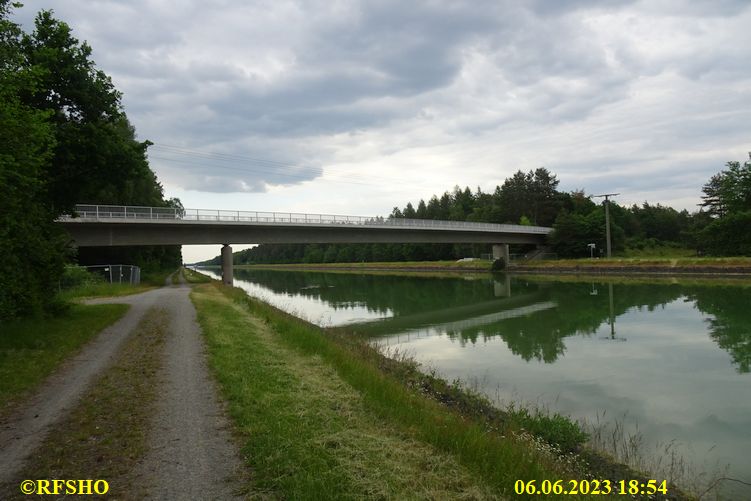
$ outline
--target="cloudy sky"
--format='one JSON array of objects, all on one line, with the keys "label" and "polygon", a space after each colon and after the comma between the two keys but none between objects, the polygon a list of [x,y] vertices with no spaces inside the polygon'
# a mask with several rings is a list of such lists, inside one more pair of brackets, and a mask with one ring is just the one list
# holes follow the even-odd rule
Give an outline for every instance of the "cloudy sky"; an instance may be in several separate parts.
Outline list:
[{"label": "cloudy sky", "polygon": [[[179,196],[186,207],[371,215],[386,215],[395,207],[461,186],[491,190],[514,172],[544,166],[558,175],[563,190],[584,189],[587,193],[620,192],[619,203],[660,203],[695,210],[702,185],[729,160],[745,160],[751,147],[751,2],[745,0],[398,1],[314,1],[38,0],[16,11],[16,19],[29,29],[39,8],[51,9],[93,48],[93,58],[124,94],[123,104],[141,139],[151,139],[150,160],[169,196]],[[187,261],[217,255],[216,247],[193,247],[183,250]]]}]

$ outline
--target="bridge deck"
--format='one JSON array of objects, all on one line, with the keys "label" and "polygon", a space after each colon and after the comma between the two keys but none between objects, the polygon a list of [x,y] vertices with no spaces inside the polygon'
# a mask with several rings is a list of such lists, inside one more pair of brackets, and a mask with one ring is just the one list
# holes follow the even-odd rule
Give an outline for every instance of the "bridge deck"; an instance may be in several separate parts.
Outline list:
[{"label": "bridge deck", "polygon": [[544,227],[452,221],[334,215],[272,212],[185,209],[148,207],[77,205],[74,216],[63,216],[57,221],[71,233],[78,246],[146,245],[281,243],[541,243],[552,229]]}]

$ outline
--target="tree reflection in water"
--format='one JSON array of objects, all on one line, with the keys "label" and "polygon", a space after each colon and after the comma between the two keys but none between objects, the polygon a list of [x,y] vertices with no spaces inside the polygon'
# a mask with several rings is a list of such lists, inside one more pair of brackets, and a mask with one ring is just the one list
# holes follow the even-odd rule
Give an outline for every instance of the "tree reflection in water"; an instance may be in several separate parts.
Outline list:
[{"label": "tree reflection in water", "polygon": [[[236,278],[255,283],[278,294],[295,294],[322,299],[334,310],[356,304],[378,312],[392,311],[395,317],[383,321],[346,327],[363,335],[380,337],[434,326],[433,332],[444,334],[462,343],[473,343],[498,337],[504,341],[512,352],[525,360],[553,363],[566,353],[565,337],[595,335],[603,325],[609,326],[609,339],[622,340],[616,333],[617,318],[632,309],[651,311],[679,300],[692,302],[695,308],[705,314],[710,338],[720,347],[728,352],[737,371],[745,374],[751,370],[751,286],[741,284],[737,286],[685,285],[677,283],[622,283],[615,280],[567,282],[519,277],[510,279],[503,275],[470,279],[451,277],[433,277],[263,270],[236,270]],[[493,314],[506,310],[523,312],[526,306],[554,303],[556,307],[532,309],[528,314],[513,315],[492,322]],[[457,328],[459,322],[481,317],[488,322]],[[441,332],[442,324],[451,327]]]}]

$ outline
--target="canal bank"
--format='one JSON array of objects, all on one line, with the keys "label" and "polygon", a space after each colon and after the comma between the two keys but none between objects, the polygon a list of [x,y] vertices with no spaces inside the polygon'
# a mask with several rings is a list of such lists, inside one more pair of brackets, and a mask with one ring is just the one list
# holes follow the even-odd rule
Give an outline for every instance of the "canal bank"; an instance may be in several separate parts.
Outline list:
[{"label": "canal bank", "polygon": [[[749,436],[742,430],[749,414],[747,335],[749,284],[736,279],[559,277],[491,275],[332,273],[251,269],[238,272],[236,285],[256,297],[327,328],[353,333],[372,343],[383,344],[385,349],[411,354],[427,373],[434,370],[448,381],[460,379],[503,408],[519,401],[586,421],[594,439],[610,438],[605,450],[618,448],[615,455],[647,471],[661,470],[663,478],[683,478],[698,493],[709,480],[724,476],[745,480],[748,476],[746,453]],[[614,444],[611,433],[617,430],[622,440]],[[729,479],[722,486],[737,484]]]},{"label": "canal bank", "polygon": [[[592,259],[563,259],[520,261],[514,261],[504,270],[513,273],[547,274],[600,275],[631,276],[635,275],[656,276],[728,276],[751,277],[751,258],[740,257],[728,258],[681,258],[614,258]],[[444,261],[333,263],[278,264],[235,265],[235,269],[258,269],[304,271],[390,273],[441,273],[483,273],[492,271],[493,263],[487,260],[475,259],[471,260]]]},{"label": "canal bank", "polygon": [[[334,474],[306,469],[321,467],[312,458],[321,458],[340,475],[324,490],[339,482],[358,492],[363,482],[392,475],[394,457],[387,463],[372,446],[347,442],[363,432],[353,428],[353,413],[374,422],[376,430],[388,430],[389,437],[374,437],[372,431],[364,433],[377,443],[393,441],[392,434],[410,439],[400,450],[431,448],[432,454],[457,464],[463,472],[463,485],[474,485],[476,492],[490,493],[494,497],[517,497],[512,487],[517,480],[602,479],[648,482],[647,477],[597,454],[583,452],[581,431],[570,421],[556,414],[538,414],[520,409],[515,413],[500,411],[480,395],[430,374],[422,374],[412,360],[390,358],[344,329],[325,330],[246,296],[242,291],[211,284],[194,289],[193,297],[209,346],[211,363],[230,405],[230,412],[242,430],[250,465],[261,480],[267,476],[270,487],[287,474],[292,489],[315,488],[304,480]],[[314,389],[319,379],[305,380],[311,369],[300,369],[312,363],[327,374],[326,379],[336,381],[333,393],[329,387],[322,396]],[[362,473],[351,462],[353,453],[369,460],[373,468]],[[292,460],[272,453],[276,447],[295,451]],[[685,498],[671,485],[667,499]],[[343,444],[339,435],[345,422],[349,433]],[[342,393],[343,406],[330,402]],[[401,481],[393,478],[387,482],[391,489]],[[451,489],[440,482],[432,488]],[[444,490],[445,497],[462,497]],[[394,497],[404,493],[396,490],[386,497]],[[304,468],[301,480],[295,471]],[[334,426],[320,426],[319,419]],[[407,471],[411,468],[403,465],[396,470]],[[274,408],[258,408],[258,402]],[[302,422],[295,414],[306,416]],[[354,395],[359,402],[348,401]]]}]

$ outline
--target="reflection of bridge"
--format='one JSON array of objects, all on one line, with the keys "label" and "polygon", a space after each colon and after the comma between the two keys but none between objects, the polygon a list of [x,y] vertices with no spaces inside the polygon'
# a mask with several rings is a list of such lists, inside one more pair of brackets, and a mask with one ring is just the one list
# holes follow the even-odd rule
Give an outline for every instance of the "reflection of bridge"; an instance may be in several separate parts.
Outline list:
[{"label": "reflection of bridge", "polygon": [[222,244],[222,271],[224,283],[232,283],[232,252],[230,244],[293,243],[478,243],[493,244],[494,258],[504,257],[508,263],[508,244],[520,243],[543,244],[551,228],[544,227],[449,221],[291,213],[182,209],[147,207],[76,205],[76,216],[62,216],[57,222],[69,231],[78,246],[110,246]]},{"label": "reflection of bridge", "polygon": [[533,292],[511,297],[505,297],[479,303],[403,316],[398,316],[387,319],[346,326],[347,331],[356,333],[368,337],[373,337],[428,328],[443,329],[458,331],[530,314],[558,307],[556,302],[542,300],[545,296],[540,292]]}]

